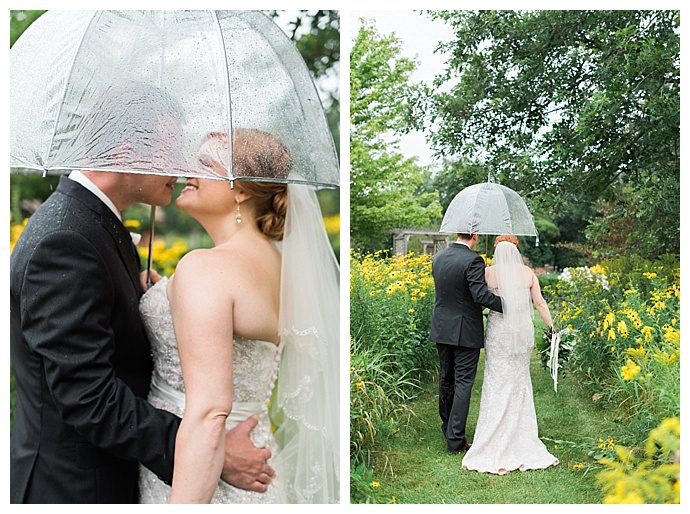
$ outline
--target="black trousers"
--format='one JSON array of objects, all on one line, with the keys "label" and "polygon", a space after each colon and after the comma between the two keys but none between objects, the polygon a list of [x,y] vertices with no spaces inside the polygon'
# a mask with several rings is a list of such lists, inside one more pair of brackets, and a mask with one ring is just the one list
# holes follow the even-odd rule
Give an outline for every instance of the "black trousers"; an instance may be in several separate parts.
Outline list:
[{"label": "black trousers", "polygon": [[469,408],[472,387],[475,379],[480,352],[480,348],[472,348],[442,344],[437,343],[440,364],[439,377],[439,412],[442,422],[442,430],[446,439],[448,451],[458,451],[467,443],[466,432],[466,424]]}]

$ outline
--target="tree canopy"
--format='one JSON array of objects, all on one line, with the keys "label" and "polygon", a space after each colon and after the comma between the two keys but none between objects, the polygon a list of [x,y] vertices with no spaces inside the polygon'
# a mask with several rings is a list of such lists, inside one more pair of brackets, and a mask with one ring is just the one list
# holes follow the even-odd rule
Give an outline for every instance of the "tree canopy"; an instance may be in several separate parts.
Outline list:
[{"label": "tree canopy", "polygon": [[435,11],[430,15],[451,25],[456,37],[438,48],[447,54],[446,72],[438,77],[422,105],[427,112],[426,123],[439,125],[431,140],[438,155],[459,157],[486,166],[499,181],[528,195],[532,207],[546,207],[555,215],[569,211],[573,204],[588,204],[597,214],[587,228],[587,237],[598,246],[602,254],[627,251],[646,256],[679,251],[680,90],[679,15],[677,11]]},{"label": "tree canopy", "polygon": [[414,62],[401,56],[399,40],[393,35],[385,36],[379,35],[372,23],[363,20],[352,48],[350,66],[350,123],[351,243],[353,247],[369,251],[390,246],[390,231],[395,228],[429,225],[440,218],[440,206],[437,193],[425,191],[425,178],[428,183],[428,170],[418,165],[415,158],[405,158],[399,151],[399,142],[396,135],[406,130],[410,106],[416,93],[416,87],[410,83],[410,76],[415,67]]}]

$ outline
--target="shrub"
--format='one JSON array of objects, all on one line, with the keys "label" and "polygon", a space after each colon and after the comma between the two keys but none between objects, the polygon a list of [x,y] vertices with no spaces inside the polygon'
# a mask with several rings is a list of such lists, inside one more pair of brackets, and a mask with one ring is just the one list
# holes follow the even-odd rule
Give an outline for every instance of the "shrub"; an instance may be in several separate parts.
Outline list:
[{"label": "shrub", "polygon": [[355,339],[351,339],[350,402],[350,455],[352,463],[371,465],[375,462],[375,453],[385,448],[390,437],[404,427],[408,426],[412,412],[405,404],[420,391],[417,381],[412,376],[417,371],[413,369],[402,375],[397,374],[391,363],[395,361],[393,355],[381,353],[375,349],[365,347]]},{"label": "shrub", "polygon": [[565,368],[600,397],[621,411],[622,426],[634,441],[642,441],[647,433],[663,419],[679,415],[680,367],[679,265],[677,261],[667,260],[651,262],[633,258],[620,258],[607,262],[612,268],[600,264],[589,268],[564,271],[558,283],[550,288],[555,323],[568,334],[563,341],[570,350],[563,353]]},{"label": "shrub", "polygon": [[618,445],[615,449],[616,458],[604,457],[598,461],[608,468],[597,475],[597,482],[606,494],[602,503],[680,503],[680,422],[678,417],[665,419],[651,431],[646,441],[642,455],[637,456],[635,451]]}]

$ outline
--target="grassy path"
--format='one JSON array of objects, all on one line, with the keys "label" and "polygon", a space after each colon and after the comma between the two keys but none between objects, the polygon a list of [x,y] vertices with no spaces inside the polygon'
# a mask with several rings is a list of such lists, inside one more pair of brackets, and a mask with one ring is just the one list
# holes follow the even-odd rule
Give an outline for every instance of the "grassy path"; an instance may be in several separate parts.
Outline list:
[{"label": "grassy path", "polygon": [[[460,466],[462,456],[451,456],[446,453],[437,408],[437,383],[428,383],[425,392],[411,407],[418,418],[412,420],[411,430],[397,435],[392,442],[385,471],[381,468],[373,479],[381,483],[376,492],[383,502],[394,497],[398,503],[600,503],[602,496],[595,484],[595,477],[599,467],[589,468],[594,462],[587,452],[595,448],[599,437],[605,439],[614,428],[612,417],[603,409],[596,406],[589,396],[576,384],[565,378],[560,378],[558,393],[554,393],[550,376],[541,365],[535,352],[532,360],[531,371],[540,436],[552,454],[559,458],[560,465],[548,469],[523,472],[512,472],[505,477],[462,470]],[[468,421],[468,430],[471,441],[477,418],[483,377],[484,354],[482,350]],[[582,470],[572,469],[575,463],[587,464]]]}]

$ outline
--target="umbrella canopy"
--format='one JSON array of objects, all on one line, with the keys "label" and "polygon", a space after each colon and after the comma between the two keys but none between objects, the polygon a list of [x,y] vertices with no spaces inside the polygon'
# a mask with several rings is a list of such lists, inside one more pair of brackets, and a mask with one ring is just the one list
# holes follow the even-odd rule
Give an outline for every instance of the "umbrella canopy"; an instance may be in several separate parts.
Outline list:
[{"label": "umbrella canopy", "polygon": [[516,192],[509,188],[492,182],[474,184],[462,190],[452,200],[445,214],[439,232],[444,233],[486,234],[491,235],[509,234],[538,237],[533,218],[524,201]]},{"label": "umbrella canopy", "polygon": [[[11,168],[18,172],[64,173],[74,169],[242,180],[266,180],[336,186],[339,182],[337,155],[318,94],[303,59],[292,42],[270,18],[259,11],[48,11],[28,28],[11,50]],[[218,176],[197,163],[197,150],[211,132],[231,135],[224,162],[231,163],[233,145],[238,128],[246,134],[259,134],[262,142],[266,133],[278,138],[289,150],[292,162],[288,173],[257,177],[228,165],[228,176]]]}]

